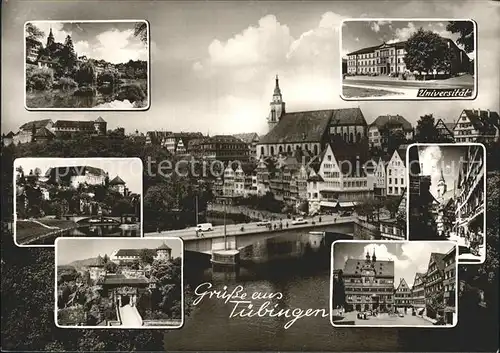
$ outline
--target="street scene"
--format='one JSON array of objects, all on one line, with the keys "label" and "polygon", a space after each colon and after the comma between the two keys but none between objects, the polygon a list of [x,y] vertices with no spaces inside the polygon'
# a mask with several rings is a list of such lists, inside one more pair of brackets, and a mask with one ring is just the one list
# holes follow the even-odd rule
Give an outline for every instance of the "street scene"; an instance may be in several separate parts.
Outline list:
[{"label": "street scene", "polygon": [[456,245],[451,241],[437,242],[401,242],[337,241],[332,246],[332,275],[331,288],[332,322],[334,326],[342,325],[371,326],[407,326],[411,327],[428,326],[454,326],[457,321],[456,303],[457,293],[457,278]]},{"label": "street scene", "polygon": [[16,209],[14,221],[15,239],[18,244],[29,246],[52,246],[56,238],[66,236],[70,237],[93,236],[107,237],[112,236],[141,237],[142,202],[142,162],[136,158],[19,158],[14,162],[15,178],[14,188]]},{"label": "street scene", "polygon": [[[456,242],[459,250],[458,263],[474,263],[483,262],[485,257],[485,207],[486,203],[485,184],[485,167],[486,159],[484,146],[477,144],[424,145],[418,144],[410,147],[410,177],[411,183],[409,197],[409,205],[410,209],[408,225],[409,240],[439,240],[448,239]],[[465,121],[458,124],[467,124]]]},{"label": "street scene", "polygon": [[33,21],[25,23],[25,36],[26,108],[34,110],[81,109],[116,110],[147,109],[149,105],[149,47],[148,43],[149,27],[146,21],[135,22],[131,21],[81,21],[77,22]]},{"label": "street scene", "polygon": [[[419,21],[382,20],[348,20],[343,22],[342,29],[343,72],[342,95],[343,99],[426,99],[439,98],[470,99],[475,96],[475,79],[474,75],[475,55],[475,25],[473,21]],[[458,35],[467,32],[467,39]]]},{"label": "street scene", "polygon": [[56,322],[59,327],[110,328],[179,328],[183,321],[182,241],[177,238],[150,239],[96,238],[61,238],[56,241],[56,289],[57,297],[55,310]]}]

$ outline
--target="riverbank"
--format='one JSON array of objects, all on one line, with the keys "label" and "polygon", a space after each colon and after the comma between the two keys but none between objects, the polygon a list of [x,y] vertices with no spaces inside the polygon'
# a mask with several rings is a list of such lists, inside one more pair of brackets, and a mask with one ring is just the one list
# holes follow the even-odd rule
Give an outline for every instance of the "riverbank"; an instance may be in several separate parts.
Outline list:
[{"label": "riverbank", "polygon": [[77,228],[78,225],[72,221],[49,218],[41,218],[39,219],[18,220],[15,222],[16,236],[16,242],[21,243],[25,243],[37,238],[73,229]]}]

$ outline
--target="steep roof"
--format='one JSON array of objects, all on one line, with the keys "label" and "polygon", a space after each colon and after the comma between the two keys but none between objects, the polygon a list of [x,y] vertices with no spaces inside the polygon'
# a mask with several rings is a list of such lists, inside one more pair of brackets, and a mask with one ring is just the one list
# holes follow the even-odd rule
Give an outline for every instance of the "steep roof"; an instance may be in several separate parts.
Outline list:
[{"label": "steep roof", "polygon": [[400,282],[397,288],[397,289],[401,289],[400,288],[405,290],[409,290],[410,289],[407,283],[404,278],[401,278]]},{"label": "steep roof", "polygon": [[232,143],[245,144],[242,140],[231,135],[215,135],[203,141],[203,143]]},{"label": "steep roof", "polygon": [[280,143],[316,142],[321,141],[332,115],[332,110],[320,110],[316,111],[310,111],[287,113],[283,114],[278,124],[267,134],[260,139],[259,143],[263,144]]},{"label": "steep roof", "polygon": [[447,254],[432,252],[430,255],[430,259],[433,259],[439,271],[442,272],[444,269],[444,259],[446,255]]},{"label": "steep roof", "polygon": [[172,250],[165,242],[156,249],[158,250]]},{"label": "steep roof", "polygon": [[57,120],[54,124],[55,129],[56,128],[77,128],[83,130],[93,130],[94,128],[94,122],[92,121],[82,121],[62,120]]},{"label": "steep roof", "polygon": [[95,121],[96,122],[106,122],[103,118],[99,116]]},{"label": "steep roof", "polygon": [[344,108],[340,109],[334,109],[332,112],[332,116],[331,120],[330,125],[338,126],[353,125],[360,125],[367,126],[367,123],[360,108]]},{"label": "steep roof", "polygon": [[[463,112],[467,116],[474,128],[482,133],[489,135],[497,133],[495,128],[500,128],[500,117],[498,113],[494,111],[480,110],[469,110],[465,109]],[[460,121],[460,117],[456,122],[454,128]]]},{"label": "steep roof", "polygon": [[[116,252],[115,256],[127,256],[125,257],[134,256],[139,256],[142,249],[120,249]],[[155,253],[156,255],[156,250],[154,249],[145,249],[149,251],[154,255]]]},{"label": "steep roof", "polygon": [[108,183],[111,185],[124,185],[126,184],[118,175]]},{"label": "steep roof", "polygon": [[45,137],[50,138],[55,136],[55,134],[51,131],[45,127],[41,127],[43,128],[38,129],[34,135],[34,137],[39,137],[37,138]]},{"label": "steep roof", "polygon": [[380,130],[380,129],[389,128],[391,124],[400,124],[402,127],[404,131],[412,131],[413,129],[411,123],[407,121],[404,117],[398,114],[396,115],[382,115],[377,117],[374,122],[373,122],[369,125],[370,127],[375,126]]},{"label": "steep roof", "polygon": [[252,143],[255,139],[256,140],[258,141],[259,137],[257,133],[253,132],[254,133],[246,133],[234,134],[233,136],[239,139],[248,144]]},{"label": "steep roof", "polygon": [[20,126],[22,127],[18,128],[21,130],[28,130],[33,129],[33,125],[36,129],[38,129],[42,127],[46,127],[49,123],[53,123],[51,119],[44,119],[42,120],[36,120],[28,122]]},{"label": "steep roof", "polygon": [[[370,261],[370,267],[374,269],[376,276],[387,277],[394,277],[394,261],[380,260],[375,261]],[[346,276],[354,276],[361,275],[362,268],[366,265],[365,259],[348,259],[345,264],[343,275]]]},{"label": "steep roof", "polygon": [[11,131],[4,137],[11,138],[15,135],[12,131]]}]

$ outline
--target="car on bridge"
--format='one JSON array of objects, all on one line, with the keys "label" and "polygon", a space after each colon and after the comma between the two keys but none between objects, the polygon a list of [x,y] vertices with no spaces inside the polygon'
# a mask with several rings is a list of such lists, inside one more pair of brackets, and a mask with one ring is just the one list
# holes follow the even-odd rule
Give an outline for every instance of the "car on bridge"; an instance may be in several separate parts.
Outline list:
[{"label": "car on bridge", "polygon": [[301,218],[297,218],[296,220],[292,221],[292,225],[299,225],[306,224],[309,222],[303,218],[299,217]]},{"label": "car on bridge", "polygon": [[259,222],[258,221],[257,226],[267,226],[271,225],[271,221],[267,220],[264,220]]},{"label": "car on bridge", "polygon": [[213,229],[213,227],[211,223],[202,223],[197,225],[196,230],[198,232],[208,231],[212,231]]}]

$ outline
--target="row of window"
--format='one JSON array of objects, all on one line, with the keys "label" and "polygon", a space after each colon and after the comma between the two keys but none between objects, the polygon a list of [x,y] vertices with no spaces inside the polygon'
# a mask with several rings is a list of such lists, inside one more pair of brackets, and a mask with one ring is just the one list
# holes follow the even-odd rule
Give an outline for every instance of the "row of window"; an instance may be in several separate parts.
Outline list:
[{"label": "row of window", "polygon": [[[404,178],[400,178],[400,181],[401,185],[402,185],[406,184],[404,182]],[[398,183],[398,178],[394,178],[394,185],[397,185]],[[393,178],[388,178],[388,184],[392,184],[392,182]]]},{"label": "row of window", "polygon": [[369,53],[353,55],[349,56],[350,61],[351,60],[356,59],[356,57],[360,59],[366,59],[378,57],[380,56],[383,57],[390,55],[399,54],[403,55],[405,53],[404,49],[398,49],[397,51],[394,49],[382,49],[384,50],[379,50]]},{"label": "row of window", "polygon": [[404,189],[404,187],[398,188],[400,187],[388,187],[388,194],[397,195],[403,194],[402,193]]}]

